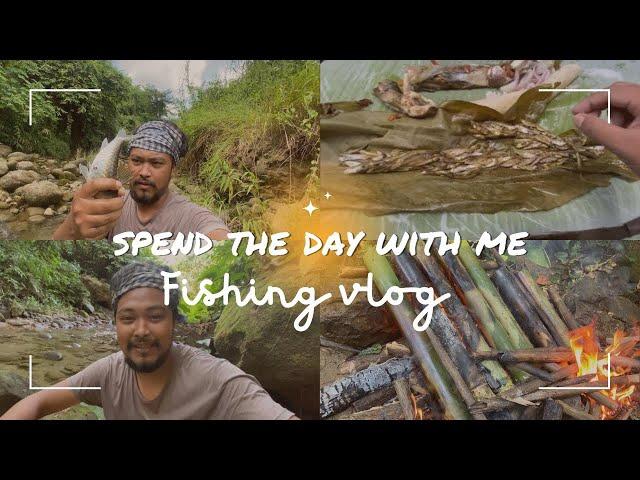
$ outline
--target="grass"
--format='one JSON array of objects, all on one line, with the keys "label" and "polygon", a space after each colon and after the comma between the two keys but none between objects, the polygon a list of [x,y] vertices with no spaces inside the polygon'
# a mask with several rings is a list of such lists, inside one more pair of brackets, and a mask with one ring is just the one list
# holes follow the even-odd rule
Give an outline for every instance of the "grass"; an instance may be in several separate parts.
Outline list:
[{"label": "grass", "polygon": [[190,193],[194,200],[223,215],[232,229],[252,230],[257,233],[267,228],[262,218],[268,206],[266,200],[273,198],[280,200],[293,201],[305,194],[308,182],[312,179],[319,152],[319,130],[317,106],[319,102],[319,64],[315,61],[250,61],[237,65],[239,78],[228,83],[216,82],[196,91],[192,107],[180,115],[178,123],[190,139],[190,151],[181,168],[182,179],[177,184],[195,181],[198,188]]}]

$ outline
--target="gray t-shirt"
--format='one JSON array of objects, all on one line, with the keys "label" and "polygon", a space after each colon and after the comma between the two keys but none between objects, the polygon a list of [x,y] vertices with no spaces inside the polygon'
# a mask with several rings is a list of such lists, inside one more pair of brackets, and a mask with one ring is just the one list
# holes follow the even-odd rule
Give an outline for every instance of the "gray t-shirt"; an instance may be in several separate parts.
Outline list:
[{"label": "gray t-shirt", "polygon": [[217,229],[229,230],[222,219],[216,216],[203,207],[194,204],[182,196],[173,192],[168,192],[168,197],[162,208],[148,223],[144,224],[139,220],[137,213],[137,204],[127,191],[121,215],[107,238],[112,241],[114,235],[124,232],[132,232],[136,233],[147,231],[154,235],[163,232],[172,232],[174,236],[178,233],[186,234],[199,232],[205,235]]},{"label": "gray t-shirt", "polygon": [[292,413],[274,401],[253,376],[248,375],[225,359],[218,358],[194,347],[174,343],[171,352],[174,364],[170,378],[158,397],[150,401],[144,398],[138,386],[136,374],[126,363],[122,351],[112,354],[95,362],[67,380],[72,387],[90,387],[99,386],[102,390],[73,390],[80,401],[102,407],[106,419],[138,420],[144,419],[217,420],[284,420],[293,417]]}]

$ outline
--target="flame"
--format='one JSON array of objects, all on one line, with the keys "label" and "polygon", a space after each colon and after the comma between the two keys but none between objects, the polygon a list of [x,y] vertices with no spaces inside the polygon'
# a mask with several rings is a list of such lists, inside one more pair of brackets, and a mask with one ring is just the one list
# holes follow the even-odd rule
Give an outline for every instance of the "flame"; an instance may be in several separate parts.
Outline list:
[{"label": "flame", "polygon": [[598,372],[598,363],[599,345],[596,337],[595,328],[595,324],[592,323],[586,326],[576,329],[570,332],[569,338],[571,347],[574,353],[578,367],[578,371],[577,376],[590,375],[596,375]]},{"label": "flame", "polygon": [[422,409],[417,406],[417,402],[416,398],[412,392],[411,394],[411,399],[413,407],[414,413],[414,420],[423,420],[423,413]]},{"label": "flame", "polygon": [[[595,325],[593,321],[590,325],[573,330],[569,332],[570,345],[574,353],[578,367],[577,376],[588,375],[594,375],[593,381],[599,380],[606,381],[610,370],[611,377],[624,375],[630,372],[629,368],[608,365],[607,355],[616,356],[633,356],[634,349],[639,340],[638,336],[627,336],[623,330],[615,331],[611,344],[601,353],[595,330]],[[615,401],[622,407],[627,407],[631,406],[636,385],[611,385],[610,389],[600,391],[605,395]],[[603,406],[602,410],[601,419],[613,418],[618,413]]]}]

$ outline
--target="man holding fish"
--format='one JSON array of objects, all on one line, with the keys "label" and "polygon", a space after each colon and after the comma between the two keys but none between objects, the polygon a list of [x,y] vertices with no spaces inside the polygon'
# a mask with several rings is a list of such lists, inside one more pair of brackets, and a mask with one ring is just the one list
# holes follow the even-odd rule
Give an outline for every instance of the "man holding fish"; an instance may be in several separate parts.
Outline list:
[{"label": "man holding fish", "polygon": [[[185,234],[199,232],[215,240],[227,239],[228,228],[222,220],[204,208],[191,203],[184,197],[168,190],[175,167],[187,151],[187,138],[176,125],[168,121],[150,121],[140,126],[130,138],[121,130],[111,142],[104,141],[89,169],[81,165],[81,171],[87,181],[74,195],[70,213],[53,235],[53,240],[76,239],[110,239],[118,233],[148,231],[153,234],[168,232]],[[129,182],[130,190],[126,191],[121,182],[116,179],[119,152],[122,145],[129,141],[127,167],[132,178]]]}]

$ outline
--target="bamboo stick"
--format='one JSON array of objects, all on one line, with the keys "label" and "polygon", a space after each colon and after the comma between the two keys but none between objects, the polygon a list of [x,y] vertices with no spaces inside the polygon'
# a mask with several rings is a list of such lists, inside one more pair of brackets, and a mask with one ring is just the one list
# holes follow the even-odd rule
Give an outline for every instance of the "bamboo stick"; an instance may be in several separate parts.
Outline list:
[{"label": "bamboo stick", "polygon": [[[469,310],[475,317],[478,321],[477,324],[487,342],[491,347],[503,350],[510,350],[514,348],[508,334],[502,325],[496,319],[485,299],[480,291],[475,285],[462,263],[456,256],[450,255],[445,255],[438,258],[445,272],[450,279],[452,285],[457,290],[460,297],[469,308]],[[523,381],[529,378],[529,375],[522,371],[511,367],[506,367],[515,381]]]},{"label": "bamboo stick", "polygon": [[579,420],[599,420],[599,418],[573,407],[566,403],[561,400],[556,400],[563,410],[565,414]]},{"label": "bamboo stick", "polygon": [[[453,363],[455,368],[461,375],[469,389],[475,398],[491,397],[493,394],[485,378],[482,374],[475,361],[469,353],[457,332],[441,307],[436,307],[433,311],[431,323],[426,334],[433,332],[443,346]],[[429,282],[412,257],[405,252],[392,258],[392,262],[396,269],[402,284],[406,286],[417,287],[431,286]],[[417,310],[423,308],[418,305]]]},{"label": "bamboo stick", "polygon": [[571,349],[563,347],[556,347],[552,348],[539,348],[505,351],[499,351],[493,350],[474,353],[474,357],[479,360],[494,359],[504,363],[511,363],[530,362],[534,363],[553,362],[559,363],[562,362],[575,362],[575,357]]},{"label": "bamboo stick", "polygon": [[559,292],[555,285],[550,285],[547,289],[550,298],[566,325],[570,330],[576,329],[580,327],[575,319],[573,315],[566,305]]},{"label": "bamboo stick", "polygon": [[539,307],[543,313],[542,318],[546,325],[558,344],[568,346],[570,346],[567,326],[557,313],[547,297],[539,288],[535,281],[527,269],[517,272],[517,276]]},{"label": "bamboo stick", "polygon": [[[416,332],[413,327],[414,310],[407,301],[397,305],[389,305],[390,310],[408,342],[416,361],[428,381],[433,387],[443,408],[443,413],[446,418],[459,419],[471,419],[471,414],[456,389],[453,380],[446,370],[435,350],[429,338]],[[373,275],[376,286],[380,292],[384,293],[393,286],[398,286],[399,282],[387,260],[383,257],[378,255],[373,248],[366,248],[364,255],[364,260],[367,267]]]},{"label": "bamboo stick", "polygon": [[399,379],[393,382],[394,387],[403,412],[404,418],[407,420],[415,420],[415,412],[413,407],[413,403],[411,399],[411,392],[408,383],[405,379]]},{"label": "bamboo stick", "polygon": [[633,358],[624,357],[620,356],[611,356],[611,365],[620,367],[629,368],[633,370],[640,370],[640,360]]},{"label": "bamboo stick", "polygon": [[459,257],[476,285],[489,305],[496,318],[502,325],[506,331],[514,347],[519,349],[534,347],[526,335],[502,300],[497,290],[482,267],[477,257],[471,248],[467,241],[462,240],[459,251]]},{"label": "bamboo stick", "polygon": [[544,347],[555,345],[553,338],[532,306],[518,288],[518,283],[516,279],[505,267],[501,267],[494,272],[493,280],[506,304],[509,306],[520,326],[535,346]]},{"label": "bamboo stick", "polygon": [[515,364],[516,367],[535,377],[548,382],[553,382],[553,375],[550,373],[540,368],[534,366],[525,362],[522,362]]},{"label": "bamboo stick", "polygon": [[[441,304],[452,320],[460,333],[466,345],[470,351],[483,351],[491,348],[483,336],[467,308],[463,304],[457,292],[450,284],[440,267],[436,258],[431,255],[425,255],[422,250],[418,250],[416,257],[431,283],[437,295],[441,296],[447,293],[451,295],[447,301]],[[487,371],[487,377],[494,382],[489,385],[495,389],[509,388],[514,384],[506,371],[497,361],[482,361],[482,365]]]}]

